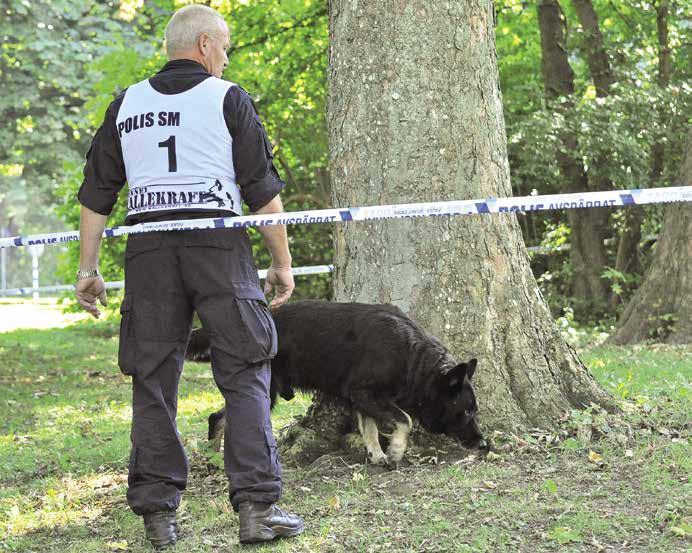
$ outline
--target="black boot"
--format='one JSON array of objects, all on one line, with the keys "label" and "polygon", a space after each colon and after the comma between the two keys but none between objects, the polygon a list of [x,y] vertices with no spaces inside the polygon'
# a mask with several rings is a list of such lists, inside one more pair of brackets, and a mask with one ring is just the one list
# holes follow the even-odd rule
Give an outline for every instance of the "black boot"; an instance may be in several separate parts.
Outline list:
[{"label": "black boot", "polygon": [[161,549],[175,545],[177,540],[178,528],[175,511],[161,511],[143,515],[146,537],[156,549]]},{"label": "black boot", "polygon": [[287,513],[273,504],[262,503],[242,502],[239,506],[240,543],[246,544],[270,541],[276,538],[296,536],[304,530],[304,523],[300,517]]}]

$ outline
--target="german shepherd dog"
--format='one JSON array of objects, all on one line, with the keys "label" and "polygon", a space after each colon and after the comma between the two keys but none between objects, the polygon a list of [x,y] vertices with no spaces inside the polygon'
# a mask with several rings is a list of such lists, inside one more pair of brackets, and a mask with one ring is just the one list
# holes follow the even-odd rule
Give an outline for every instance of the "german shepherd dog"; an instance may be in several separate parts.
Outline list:
[{"label": "german shepherd dog", "polygon": [[[355,411],[369,461],[374,464],[397,466],[404,456],[414,416],[428,432],[445,434],[457,439],[465,447],[471,449],[487,447],[476,421],[478,408],[472,381],[477,362],[475,358],[459,364],[440,342],[394,306],[316,301],[295,301],[273,310],[278,339],[278,353],[272,361],[270,400],[273,409],[277,394],[289,401],[293,396],[293,389],[322,392],[347,404]],[[210,342],[208,334],[201,328],[192,332],[186,356],[190,360],[206,361],[210,359]],[[223,435],[225,420],[225,408],[209,416],[209,440],[220,439]],[[380,433],[390,439],[387,454],[382,451],[378,437]]]}]

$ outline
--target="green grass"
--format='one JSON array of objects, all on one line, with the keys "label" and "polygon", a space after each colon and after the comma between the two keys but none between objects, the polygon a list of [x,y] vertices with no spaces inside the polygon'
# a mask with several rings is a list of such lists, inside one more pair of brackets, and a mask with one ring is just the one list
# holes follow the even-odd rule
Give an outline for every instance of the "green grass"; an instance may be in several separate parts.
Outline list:
[{"label": "green grass", "polygon": [[[252,550],[285,552],[416,551],[596,551],[599,547],[635,551],[689,551],[692,529],[690,475],[692,471],[689,429],[692,348],[648,346],[633,348],[600,347],[581,354],[599,381],[623,401],[624,413],[615,417],[594,409],[573,413],[560,432],[531,434],[519,442],[507,436],[495,437],[507,446],[489,459],[470,458],[433,464],[418,462],[393,472],[334,459],[317,467],[284,470],[285,492],[282,504],[305,517],[309,528],[301,537]],[[125,501],[127,456],[129,448],[130,382],[118,372],[116,318],[53,329],[9,331],[0,335],[0,552],[58,552],[151,551],[143,538],[141,520],[130,512]],[[201,552],[242,550],[237,541],[237,518],[228,505],[224,472],[207,468],[218,461],[206,447],[206,416],[222,404],[207,365],[186,364],[180,389],[178,424],[191,461],[191,475],[178,515],[186,534],[174,551]],[[272,417],[277,432],[310,404],[303,394],[291,402],[280,402]]]}]

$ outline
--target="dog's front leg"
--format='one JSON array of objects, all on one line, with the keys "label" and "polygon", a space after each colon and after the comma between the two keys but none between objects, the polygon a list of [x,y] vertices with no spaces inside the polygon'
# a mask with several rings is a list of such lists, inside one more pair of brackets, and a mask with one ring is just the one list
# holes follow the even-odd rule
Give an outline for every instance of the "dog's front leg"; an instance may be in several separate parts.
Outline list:
[{"label": "dog's front leg", "polygon": [[408,436],[412,428],[412,419],[407,413],[397,406],[395,406],[405,418],[405,421],[399,420],[395,421],[395,429],[392,433],[387,451],[389,462],[394,468],[398,468],[401,461],[407,448]]},{"label": "dog's front leg", "polygon": [[358,422],[358,426],[361,434],[364,440],[367,452],[367,457],[369,462],[376,465],[386,466],[388,463],[387,455],[382,450],[379,441],[379,432],[375,420],[370,417],[361,415],[361,413],[356,411]]}]

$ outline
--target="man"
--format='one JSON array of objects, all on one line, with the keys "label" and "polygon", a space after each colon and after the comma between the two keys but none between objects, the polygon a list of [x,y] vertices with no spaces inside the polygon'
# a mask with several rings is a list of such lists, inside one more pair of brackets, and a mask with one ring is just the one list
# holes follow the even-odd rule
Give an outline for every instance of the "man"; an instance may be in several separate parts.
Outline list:
[{"label": "man", "polygon": [[[133,412],[127,500],[133,511],[143,517],[147,537],[157,549],[175,544],[179,533],[175,515],[188,474],[187,459],[176,428],[177,389],[194,310],[212,335],[212,373],[229,409],[225,446],[225,467],[230,483],[230,500],[240,519],[240,542],[249,544],[302,533],[303,521],[275,506],[281,494],[281,470],[271,426],[269,409],[270,359],[276,352],[276,331],[262,294],[245,229],[221,229],[138,234],[128,237],[125,265],[125,295],[121,308],[119,365],[133,380]],[[228,27],[219,13],[203,5],[189,5],[175,13],[164,31],[169,61],[158,74],[129,88],[114,100],[92,142],[85,167],[85,178],[77,198],[81,203],[81,250],[76,295],[83,308],[98,318],[97,299],[106,305],[105,285],[98,271],[100,240],[107,218],[125,181],[129,184],[127,224],[149,221],[239,215],[241,198],[255,214],[282,212],[279,194],[284,185],[273,166],[271,147],[249,96],[235,84],[219,79],[228,62],[226,51],[230,43]],[[272,257],[264,293],[274,292],[273,307],[288,300],[294,287],[285,227],[276,226],[259,228]]]}]

